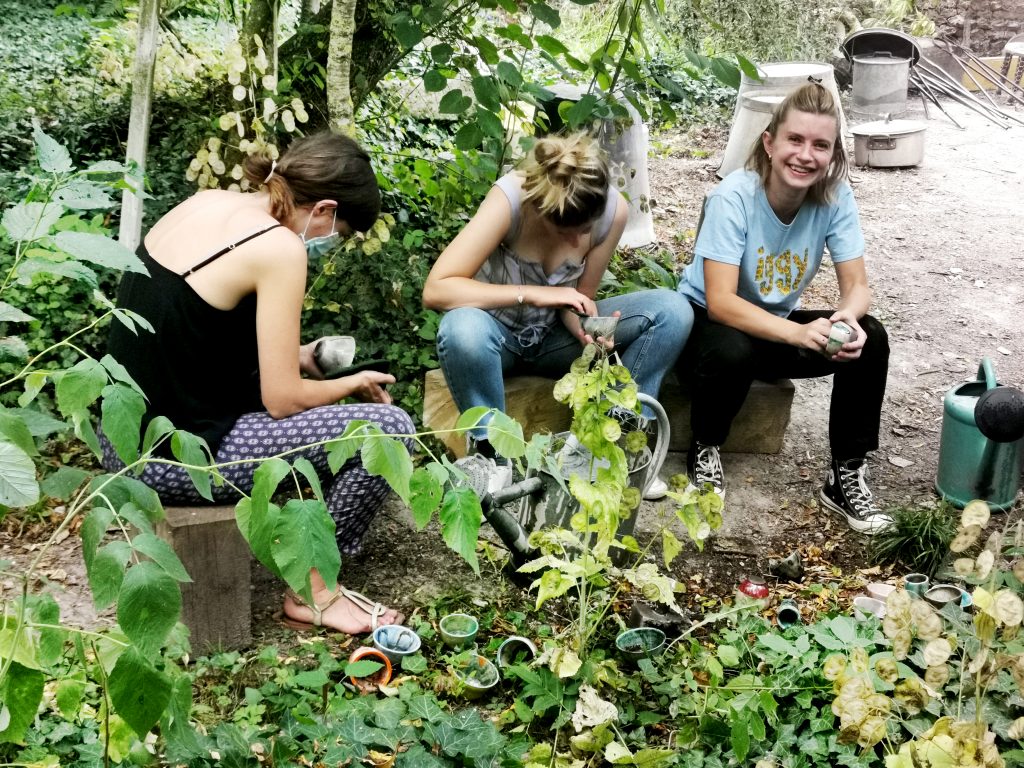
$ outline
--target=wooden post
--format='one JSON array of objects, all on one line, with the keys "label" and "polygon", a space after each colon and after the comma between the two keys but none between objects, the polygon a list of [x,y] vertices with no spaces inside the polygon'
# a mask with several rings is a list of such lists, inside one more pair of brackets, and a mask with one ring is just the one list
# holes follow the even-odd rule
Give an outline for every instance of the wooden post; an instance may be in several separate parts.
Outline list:
[{"label": "wooden post", "polygon": [[[131,113],[127,146],[127,160],[136,162],[140,171],[144,175],[150,125],[154,70],[159,32],[158,20],[160,0],[140,0],[139,7],[137,46],[133,69]],[[119,242],[130,250],[135,251],[140,241],[143,203],[142,198],[127,188],[123,193],[119,237]]]}]

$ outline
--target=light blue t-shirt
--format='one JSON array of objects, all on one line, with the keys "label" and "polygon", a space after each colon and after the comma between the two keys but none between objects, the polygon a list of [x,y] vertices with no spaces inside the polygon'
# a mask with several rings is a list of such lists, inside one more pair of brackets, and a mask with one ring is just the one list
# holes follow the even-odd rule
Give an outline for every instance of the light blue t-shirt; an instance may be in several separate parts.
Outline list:
[{"label": "light blue t-shirt", "polygon": [[737,295],[780,317],[785,317],[798,306],[800,295],[816,274],[827,245],[833,264],[862,257],[865,244],[850,186],[843,181],[836,190],[834,203],[820,205],[805,203],[790,224],[782,224],[769,204],[759,176],[751,170],[737,170],[726,177],[709,196],[705,204],[703,222],[696,242],[694,260],[684,271],[678,290],[692,302],[706,307],[704,260],[709,260],[738,266],[740,270]]}]

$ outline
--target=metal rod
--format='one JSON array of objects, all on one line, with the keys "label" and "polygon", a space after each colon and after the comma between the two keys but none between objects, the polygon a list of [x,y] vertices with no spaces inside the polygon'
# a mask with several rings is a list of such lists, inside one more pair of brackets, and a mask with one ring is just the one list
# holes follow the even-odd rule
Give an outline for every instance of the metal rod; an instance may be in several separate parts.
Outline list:
[{"label": "metal rod", "polygon": [[[991,114],[991,110],[968,94],[964,95],[957,90],[950,89],[949,86],[939,81],[933,81],[931,84],[935,86],[942,92],[949,97],[990,120],[999,127],[1006,129],[1010,128],[1009,124],[1004,122],[995,115]],[[928,72],[923,72],[927,79]]]},{"label": "metal rod", "polygon": [[961,130],[965,130],[964,126],[957,121],[954,117],[947,112],[930,86],[921,76],[916,70],[912,70],[911,77],[917,86],[922,89],[922,92],[927,94],[929,98],[939,109],[955,126]]},{"label": "metal rod", "polygon": [[[953,46],[947,46],[946,50],[961,67],[964,72],[971,80],[979,90],[991,104],[1001,118],[1011,120],[1024,126],[1024,121],[1017,117],[1003,110],[988,93],[975,76],[975,71],[979,75],[983,76],[981,72],[973,69],[951,49]],[[999,87],[997,83],[988,78],[994,86]],[[956,46],[962,50],[966,50],[960,46]]]},{"label": "metal rod", "polygon": [[960,45],[955,46],[962,51],[979,69],[980,73],[992,82],[1000,91],[1024,106],[1024,98],[1017,94],[1017,90],[1022,89],[1019,85],[969,50]]}]

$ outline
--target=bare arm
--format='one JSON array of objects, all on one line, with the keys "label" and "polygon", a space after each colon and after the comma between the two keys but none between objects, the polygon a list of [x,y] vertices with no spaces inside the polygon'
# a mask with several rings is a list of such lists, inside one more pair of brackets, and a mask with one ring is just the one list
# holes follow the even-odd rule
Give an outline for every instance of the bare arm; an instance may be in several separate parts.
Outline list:
[{"label": "bare arm", "polygon": [[250,265],[254,278],[257,297],[257,333],[263,405],[273,418],[283,418],[315,407],[334,403],[351,396],[372,402],[391,402],[391,397],[381,386],[395,381],[389,374],[368,371],[334,380],[320,381],[302,378],[300,368],[299,324],[306,277],[306,254],[295,238],[285,238],[282,232],[282,237],[268,238],[268,247],[253,255]]}]

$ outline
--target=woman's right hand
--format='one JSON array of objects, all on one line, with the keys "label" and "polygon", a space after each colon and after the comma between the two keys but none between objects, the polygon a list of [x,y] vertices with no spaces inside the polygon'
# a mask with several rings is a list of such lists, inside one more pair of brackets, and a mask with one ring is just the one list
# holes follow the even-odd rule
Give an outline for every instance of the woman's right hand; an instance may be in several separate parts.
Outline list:
[{"label": "woman's right hand", "polygon": [[396,380],[393,375],[370,370],[366,370],[341,379],[352,388],[351,395],[363,402],[391,404],[393,399],[384,387],[390,384],[394,384]]},{"label": "woman's right hand", "polygon": [[538,307],[569,308],[580,314],[591,316],[597,315],[597,307],[593,299],[571,287],[545,286],[539,286],[529,285],[522,288],[525,303]]},{"label": "woman's right hand", "polygon": [[795,346],[812,350],[819,353],[824,353],[833,324],[826,318],[818,318],[808,323],[797,325],[796,333],[791,343]]}]

